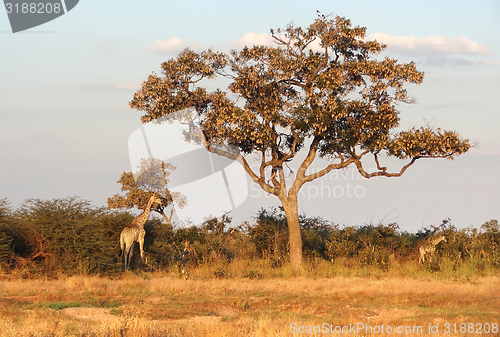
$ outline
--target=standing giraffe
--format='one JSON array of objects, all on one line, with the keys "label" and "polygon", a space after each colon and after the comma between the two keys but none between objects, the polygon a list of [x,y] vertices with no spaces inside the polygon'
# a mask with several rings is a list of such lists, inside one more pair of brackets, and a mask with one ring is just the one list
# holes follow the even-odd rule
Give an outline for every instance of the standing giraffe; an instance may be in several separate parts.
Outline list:
[{"label": "standing giraffe", "polygon": [[153,203],[161,203],[161,199],[154,195],[149,199],[149,200],[143,212],[138,216],[134,220],[131,224],[122,230],[120,237],[120,245],[122,253],[124,257],[125,271],[129,268],[131,260],[133,254],[133,250],[135,242],[139,243],[141,258],[144,261],[144,253],[143,249],[145,232],[144,225],[147,220],[149,216],[151,207]]},{"label": "standing giraffe", "polygon": [[438,244],[442,241],[447,242],[445,235],[440,237],[430,242],[430,243],[422,245],[419,249],[420,253],[419,263],[421,263],[425,262],[425,255],[428,254],[429,256],[429,261],[432,262],[432,256],[435,251],[436,247],[437,243]]},{"label": "standing giraffe", "polygon": [[184,250],[173,258],[174,260],[178,260],[177,265],[178,269],[185,279],[189,278],[189,273],[187,267],[187,265],[189,261],[191,254],[195,251],[191,247],[189,240],[185,240],[185,246]]}]

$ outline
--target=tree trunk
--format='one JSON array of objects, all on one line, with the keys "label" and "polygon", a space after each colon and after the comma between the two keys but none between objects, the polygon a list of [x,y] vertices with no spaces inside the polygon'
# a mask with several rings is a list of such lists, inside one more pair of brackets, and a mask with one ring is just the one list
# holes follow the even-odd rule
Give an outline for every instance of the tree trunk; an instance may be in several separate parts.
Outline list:
[{"label": "tree trunk", "polygon": [[286,215],[289,232],[289,238],[290,260],[292,267],[296,272],[302,269],[302,243],[301,232],[298,214],[298,209],[297,196],[293,197],[289,197],[281,202]]},{"label": "tree trunk", "polygon": [[167,217],[164,213],[165,212],[159,212],[164,218],[166,221],[168,225],[172,226],[171,219]]}]

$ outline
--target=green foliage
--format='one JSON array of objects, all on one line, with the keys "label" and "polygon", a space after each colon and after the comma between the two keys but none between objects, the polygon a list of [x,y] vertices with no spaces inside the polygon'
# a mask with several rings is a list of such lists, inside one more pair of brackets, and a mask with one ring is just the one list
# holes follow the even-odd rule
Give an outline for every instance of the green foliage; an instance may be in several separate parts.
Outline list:
[{"label": "green foliage", "polygon": [[[123,208],[128,209],[135,207],[139,209],[144,210],[151,196],[155,195],[161,199],[161,203],[154,203],[152,209],[162,215],[168,224],[171,225],[171,219],[173,212],[173,202],[175,198],[178,207],[184,207],[186,202],[185,197],[178,193],[171,193],[167,188],[168,178],[175,167],[156,158],[148,158],[141,161],[137,172],[124,172],[121,176],[117,183],[121,184],[121,191],[125,193],[124,195],[116,194],[107,199],[108,208],[113,209],[119,209]],[[169,207],[171,212],[166,212]]]},{"label": "green foliage", "polygon": [[279,260],[285,258],[288,252],[288,227],[286,217],[282,209],[272,208],[269,210],[261,209],[255,218],[256,225],[248,228],[248,233],[252,242],[255,246],[257,253],[262,258],[272,257]]},{"label": "green foliage", "polygon": [[227,279],[229,278],[229,274],[227,270],[221,266],[213,271],[213,275],[217,278],[222,279]]},{"label": "green foliage", "polygon": [[[339,265],[343,268],[359,267],[360,271],[377,270],[383,273],[409,261],[416,269],[433,273],[452,273],[463,270],[469,275],[500,270],[500,227],[497,220],[489,220],[478,228],[456,229],[448,218],[439,225],[426,228],[414,234],[400,231],[397,223],[358,226],[360,227],[341,227],[323,219],[300,215],[300,222],[304,253],[312,268]],[[80,274],[107,274],[121,272],[122,268],[118,260],[120,231],[131,223],[134,217],[130,213],[113,211],[91,206],[89,202],[78,198],[48,200],[30,199],[14,211],[9,209],[3,212],[0,224],[0,262],[14,273],[18,269],[23,277],[42,275],[50,276]],[[194,267],[208,265],[214,278],[227,278],[236,273],[248,278],[260,278],[267,274],[266,267],[278,272],[288,261],[289,252],[287,220],[282,208],[260,209],[252,223],[244,223],[237,227],[233,226],[230,217],[226,215],[216,218],[209,218],[201,225],[175,229],[170,225],[157,220],[149,220],[145,225],[145,248],[148,264],[143,266],[138,253],[134,253],[133,268],[140,269],[165,270],[179,262],[173,258],[189,247],[188,265]],[[422,265],[418,265],[419,247],[442,235],[448,240],[437,245],[432,261],[426,260]],[[243,261],[242,268],[239,272],[230,266],[237,261]]]},{"label": "green foliage", "polygon": [[129,213],[111,212],[101,208],[92,207],[89,202],[75,197],[70,198],[49,200],[30,199],[20,206],[13,217],[20,231],[19,239],[15,248],[23,257],[33,259],[39,269],[47,273],[52,271],[61,270],[69,274],[75,273],[84,274],[102,273],[114,269],[120,230],[131,222],[133,218]]},{"label": "green foliage", "polygon": [[6,265],[10,265],[20,258],[23,258],[29,256],[31,251],[34,246],[31,242],[32,231],[28,231],[21,227],[14,216],[14,214],[10,206],[10,202],[6,199],[0,199],[0,263]]},{"label": "green foliage", "polygon": [[484,258],[488,259],[496,268],[500,268],[500,226],[498,221],[492,219],[483,224],[480,228],[484,231],[482,237],[481,235],[481,240],[477,240],[474,248],[477,256],[477,251],[479,251],[479,255]]},{"label": "green foliage", "polygon": [[87,305],[77,302],[58,302],[54,303],[48,303],[43,306],[45,306],[51,309],[56,310],[60,310],[68,308],[80,307],[84,307]]},{"label": "green foliage", "polygon": [[262,274],[260,274],[258,270],[252,269],[248,270],[245,270],[245,275],[243,276],[252,279],[261,278],[263,277]]},{"label": "green foliage", "polygon": [[11,253],[11,244],[13,240],[5,231],[1,231],[0,234],[0,263],[7,263],[9,260]]},{"label": "green foliage", "polygon": [[248,247],[251,243],[247,236],[242,233],[241,226],[234,228],[230,228],[231,219],[226,213],[219,218],[207,218],[202,224],[197,235],[203,240],[198,242],[194,241],[192,246],[194,253],[194,257],[193,261],[197,264],[204,263],[214,263],[212,264],[229,263],[236,257],[245,258],[252,258],[248,254]]},{"label": "green foliage", "polygon": [[0,221],[3,221],[10,213],[11,212],[10,203],[7,198],[2,198],[4,199],[0,199]]},{"label": "green foliage", "polygon": [[327,258],[327,243],[329,238],[334,231],[339,227],[328,221],[318,217],[313,218],[309,218],[302,214],[299,219],[302,235],[304,256],[311,258],[315,257],[320,258]]},{"label": "green foliage", "polygon": [[10,222],[8,218],[11,212],[10,207],[10,202],[6,199],[0,199],[0,263],[7,263],[11,255],[11,246],[13,239],[12,235],[9,232]]},{"label": "green foliage", "polygon": [[[170,224],[163,223],[158,220],[149,220],[144,226],[146,233],[144,245],[145,247],[145,251],[148,257],[150,267],[154,269],[161,269],[170,266],[172,262],[172,257],[175,252],[175,233]],[[134,253],[132,265],[137,265],[140,255]]]},{"label": "green foliage", "polygon": [[352,258],[356,259],[363,265],[372,265],[377,266],[384,270],[389,269],[390,257],[399,254],[404,255],[408,245],[408,237],[406,233],[398,233],[398,224],[392,223],[387,225],[381,224],[376,226],[370,225],[365,225],[357,228],[353,227],[347,227],[343,229],[335,229],[331,234],[327,243],[327,255],[333,261],[338,258]]}]

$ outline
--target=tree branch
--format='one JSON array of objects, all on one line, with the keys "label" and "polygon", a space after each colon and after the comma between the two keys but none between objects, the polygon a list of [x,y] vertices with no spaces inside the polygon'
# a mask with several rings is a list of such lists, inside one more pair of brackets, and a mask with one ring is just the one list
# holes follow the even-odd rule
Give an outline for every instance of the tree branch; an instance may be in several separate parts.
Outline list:
[{"label": "tree branch", "polygon": [[[236,160],[240,163],[251,178],[255,183],[259,184],[260,187],[265,191],[272,194],[277,195],[278,191],[274,188],[265,182],[265,176],[263,173],[263,168],[262,163],[260,169],[261,175],[260,177],[253,171],[244,157],[240,155]],[[263,160],[264,162],[264,157]]]},{"label": "tree branch", "polygon": [[315,136],[309,148],[308,154],[298,169],[296,178],[290,189],[289,194],[296,195],[298,192],[301,186],[305,183],[306,175],[305,173],[315,158],[316,157],[317,149],[321,140],[321,137]]},{"label": "tree branch", "polygon": [[346,167],[352,163],[354,159],[350,158],[349,158],[346,162],[344,158],[340,157],[341,161],[340,163],[336,164],[331,164],[329,165],[325,168],[317,172],[304,177],[304,183],[312,181],[325,175],[331,171],[335,169],[341,169]]},{"label": "tree branch", "polygon": [[328,53],[328,49],[326,46],[324,49],[325,51],[324,58],[323,62],[319,64],[315,71],[311,73],[310,77],[307,80],[305,84],[306,87],[309,87],[319,74],[320,70],[328,65],[329,56]]},{"label": "tree branch", "polygon": [[387,167],[381,167],[379,163],[378,156],[375,152],[374,157],[374,159],[376,163],[378,171],[379,170],[385,172],[387,169]]},{"label": "tree branch", "polygon": [[402,167],[400,171],[396,173],[390,173],[386,172],[386,168],[385,167],[380,171],[371,173],[367,173],[364,169],[360,160],[360,157],[352,158],[351,158],[357,168],[359,173],[364,177],[366,178],[370,178],[378,176],[393,177],[398,177],[402,175],[406,170],[416,162],[416,160],[421,158],[423,157],[417,156],[413,157],[409,163]]}]

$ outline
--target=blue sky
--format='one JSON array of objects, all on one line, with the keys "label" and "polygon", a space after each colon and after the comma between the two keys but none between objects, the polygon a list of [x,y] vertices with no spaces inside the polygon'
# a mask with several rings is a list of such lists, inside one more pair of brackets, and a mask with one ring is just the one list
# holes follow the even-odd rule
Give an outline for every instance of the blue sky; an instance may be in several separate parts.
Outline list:
[{"label": "blue sky", "polygon": [[[123,171],[131,171],[127,145],[128,138],[140,125],[140,113],[130,109],[128,103],[142,81],[152,72],[158,72],[161,62],[173,57],[184,47],[199,49],[211,48],[227,51],[247,43],[258,43],[266,40],[270,28],[283,28],[291,21],[303,27],[315,20],[317,10],[350,18],[353,24],[367,27],[367,34],[388,44],[387,54],[403,62],[414,60],[419,70],[427,73],[422,86],[408,86],[409,93],[417,99],[418,104],[401,106],[401,126],[405,128],[430,123],[435,126],[459,131],[463,136],[479,143],[471,152],[453,161],[429,160],[418,162],[402,178],[362,181],[350,172],[328,177],[309,188],[300,200],[301,211],[347,225],[383,221],[397,221],[402,229],[414,231],[449,218],[457,227],[478,226],[490,219],[500,219],[500,177],[500,107],[498,100],[500,89],[500,4],[497,0],[463,1],[256,1],[237,4],[233,1],[195,1],[187,2],[151,1],[81,1],[73,10],[58,19],[24,32],[12,34],[6,12],[0,12],[0,198],[9,198],[15,207],[28,198],[52,199],[76,195],[92,201],[96,205],[105,205],[107,197],[119,192],[118,178]],[[233,213],[238,220],[248,219],[263,205],[279,205],[275,200],[249,185],[250,198]],[[343,186],[343,196],[333,194],[334,186]],[[357,187],[358,197],[347,197],[347,191]]]}]

